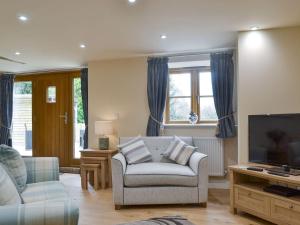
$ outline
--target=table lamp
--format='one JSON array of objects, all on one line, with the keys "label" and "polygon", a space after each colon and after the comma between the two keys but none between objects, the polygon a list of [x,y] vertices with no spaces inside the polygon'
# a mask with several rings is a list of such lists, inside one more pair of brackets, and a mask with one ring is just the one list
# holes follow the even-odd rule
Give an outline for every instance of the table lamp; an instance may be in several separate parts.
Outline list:
[{"label": "table lamp", "polygon": [[99,139],[98,145],[99,143],[99,149],[102,150],[108,150],[109,148],[109,137],[108,137],[104,135],[109,135],[113,134],[113,130],[112,121],[96,121],[95,124],[95,134],[99,136],[100,136]]}]

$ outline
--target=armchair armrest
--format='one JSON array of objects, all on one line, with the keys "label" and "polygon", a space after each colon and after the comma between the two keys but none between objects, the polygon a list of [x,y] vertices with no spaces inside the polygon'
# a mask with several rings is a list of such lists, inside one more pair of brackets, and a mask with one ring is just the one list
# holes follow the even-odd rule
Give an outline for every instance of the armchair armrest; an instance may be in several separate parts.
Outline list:
[{"label": "armchair armrest", "polygon": [[25,164],[27,169],[27,183],[34,183],[48,181],[55,181],[59,180],[59,165],[58,158],[52,157],[24,157]]},{"label": "armchair armrest", "polygon": [[204,154],[198,152],[194,152],[190,158],[189,162],[189,166],[198,176],[198,185],[199,199],[199,203],[202,203],[207,202],[208,192],[208,156]]},{"label": "armchair armrest", "polygon": [[127,164],[126,161],[125,157],[121,153],[117,153],[112,159],[112,177],[113,183],[112,187],[113,191],[113,197],[115,205],[123,205],[124,201],[123,191],[124,185],[124,176],[126,169]]},{"label": "armchair armrest", "polygon": [[77,225],[79,217],[79,210],[77,206],[70,200],[54,200],[52,201],[47,201],[32,203],[18,205],[14,205],[0,206],[0,225],[11,225],[15,224],[34,225],[47,225],[54,224],[52,225],[60,224]]}]

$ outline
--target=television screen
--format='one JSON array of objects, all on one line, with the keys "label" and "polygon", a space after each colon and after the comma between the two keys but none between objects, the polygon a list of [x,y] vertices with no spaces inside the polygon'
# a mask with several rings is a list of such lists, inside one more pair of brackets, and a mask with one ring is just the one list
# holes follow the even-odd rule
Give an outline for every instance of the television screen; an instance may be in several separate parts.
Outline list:
[{"label": "television screen", "polygon": [[290,167],[300,169],[300,114],[283,114],[279,115],[250,115],[248,119],[249,119],[249,161],[251,162],[267,164],[278,166],[289,165]]}]

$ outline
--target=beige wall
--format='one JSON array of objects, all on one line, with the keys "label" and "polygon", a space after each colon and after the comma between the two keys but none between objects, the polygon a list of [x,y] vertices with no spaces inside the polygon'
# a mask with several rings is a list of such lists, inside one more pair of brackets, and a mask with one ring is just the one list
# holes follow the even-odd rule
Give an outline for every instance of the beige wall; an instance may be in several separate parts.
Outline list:
[{"label": "beige wall", "polygon": [[238,140],[239,158],[239,162],[248,162],[248,115],[252,114],[285,113],[300,113],[300,60],[300,27],[290,28],[269,30],[250,32],[243,32],[239,34],[238,48],[239,52],[238,60],[239,64],[238,85],[238,100],[239,136]]},{"label": "beige wall", "polygon": [[[89,147],[97,147],[97,138],[94,134],[94,124],[95,120],[104,119],[115,119],[118,113],[119,119],[115,122],[118,132],[118,136],[134,136],[140,134],[145,135],[148,117],[149,114],[147,100],[147,59],[143,57],[139,58],[125,59],[116,60],[91,62],[88,64],[89,72]],[[165,135],[199,136],[209,136],[211,137],[215,135],[215,127],[185,128],[169,128],[165,128]],[[233,138],[225,141],[225,165],[237,163],[237,139]],[[114,146],[116,140],[111,144]]]},{"label": "beige wall", "polygon": [[147,84],[147,63],[146,58],[136,58],[130,59],[91,62],[88,64],[89,72],[89,147],[97,147],[97,138],[94,133],[94,122],[97,120],[110,120],[119,119],[114,123],[119,136],[128,136],[145,135],[146,128],[149,111],[148,111],[146,86]]}]

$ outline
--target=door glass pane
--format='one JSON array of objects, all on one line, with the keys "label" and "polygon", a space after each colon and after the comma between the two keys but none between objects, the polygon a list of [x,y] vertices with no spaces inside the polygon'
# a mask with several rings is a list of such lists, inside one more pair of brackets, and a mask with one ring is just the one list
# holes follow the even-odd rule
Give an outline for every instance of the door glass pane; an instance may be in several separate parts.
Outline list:
[{"label": "door glass pane", "polygon": [[181,96],[191,96],[191,74],[189,73],[182,73],[180,74],[170,74],[169,77],[169,95],[170,97]]},{"label": "door glass pane", "polygon": [[47,89],[47,100],[46,98],[47,103],[55,103],[56,101],[56,87],[54,86],[49,86]]},{"label": "door glass pane", "polygon": [[74,120],[73,122],[74,132],[73,137],[74,155],[73,153],[74,158],[80,158],[80,150],[82,150],[84,145],[84,141],[83,139],[85,128],[84,119],[83,108],[81,90],[81,79],[79,78],[74,78],[73,81],[73,115]]},{"label": "door glass pane", "polygon": [[191,98],[171,98],[170,100],[169,109],[169,113],[170,117],[169,120],[172,121],[187,121],[189,116],[189,114],[191,111]]},{"label": "door glass pane", "polygon": [[200,97],[200,120],[216,120],[218,119],[216,113],[214,102],[214,101],[213,97]]},{"label": "door glass pane", "polygon": [[211,79],[211,72],[200,72],[199,75],[199,82],[200,96],[211,96],[213,95]]},{"label": "door glass pane", "polygon": [[19,151],[21,155],[26,156],[32,156],[32,82],[28,81],[24,82],[14,82],[13,105],[12,131],[12,145],[15,149]]}]

